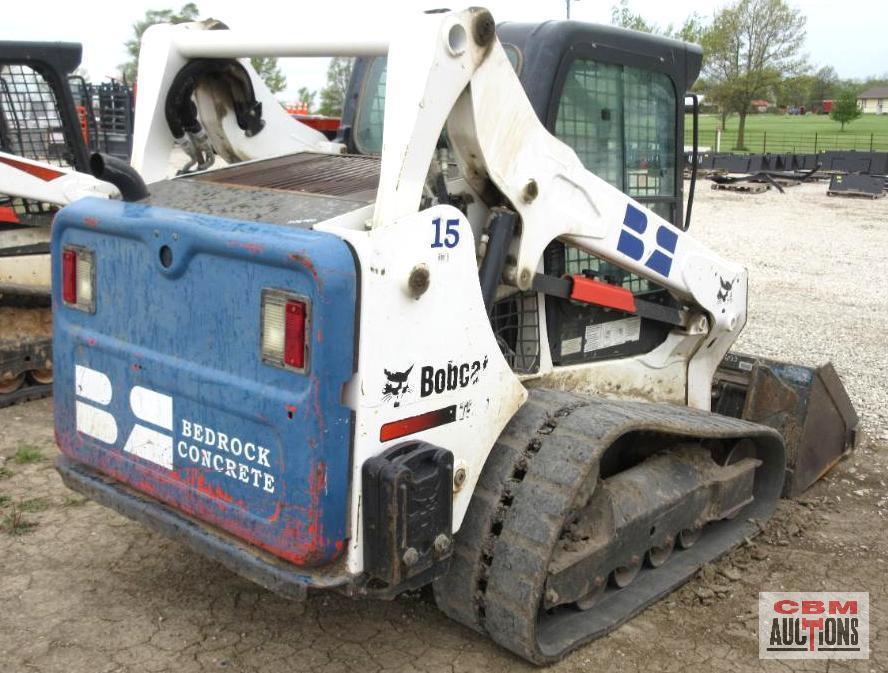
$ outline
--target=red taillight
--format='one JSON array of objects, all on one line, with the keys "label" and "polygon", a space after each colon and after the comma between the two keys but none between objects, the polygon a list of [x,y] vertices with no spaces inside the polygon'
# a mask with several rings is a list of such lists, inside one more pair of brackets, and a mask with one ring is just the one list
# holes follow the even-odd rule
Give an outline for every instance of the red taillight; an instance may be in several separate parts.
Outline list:
[{"label": "red taillight", "polygon": [[65,246],[62,251],[62,300],[66,306],[90,313],[95,312],[95,281],[94,258],[93,252],[87,249],[75,246]]},{"label": "red taillight", "polygon": [[76,304],[77,300],[76,284],[77,278],[76,270],[77,264],[77,254],[75,250],[68,249],[63,251],[63,269],[62,292],[63,299],[66,304]]},{"label": "red taillight", "polygon": [[284,357],[286,365],[303,370],[305,362],[305,327],[306,307],[304,302],[289,299],[286,303],[286,315]]},{"label": "red taillight", "polygon": [[309,302],[303,298],[294,296],[286,292],[275,290],[262,290],[262,325],[261,348],[263,361],[276,366],[303,371],[308,369],[309,322]]}]

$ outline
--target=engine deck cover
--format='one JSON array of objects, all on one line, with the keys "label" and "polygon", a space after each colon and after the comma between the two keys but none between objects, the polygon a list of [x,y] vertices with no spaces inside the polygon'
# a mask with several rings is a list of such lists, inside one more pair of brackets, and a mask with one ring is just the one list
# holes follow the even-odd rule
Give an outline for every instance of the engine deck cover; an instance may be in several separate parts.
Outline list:
[{"label": "engine deck cover", "polygon": [[268,159],[247,162],[154,183],[149,188],[150,194],[143,202],[147,204],[251,221],[259,221],[299,228],[306,228],[374,203],[379,180],[380,162],[379,157],[359,155],[336,155],[302,152]]}]

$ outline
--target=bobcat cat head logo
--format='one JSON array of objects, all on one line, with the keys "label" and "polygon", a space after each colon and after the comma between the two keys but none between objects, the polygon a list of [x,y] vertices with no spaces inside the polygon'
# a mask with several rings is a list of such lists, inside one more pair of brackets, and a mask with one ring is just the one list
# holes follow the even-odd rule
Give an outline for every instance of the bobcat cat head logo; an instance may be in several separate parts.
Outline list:
[{"label": "bobcat cat head logo", "polygon": [[384,369],[384,373],[387,380],[384,385],[382,393],[384,401],[394,400],[394,406],[398,407],[402,398],[411,390],[408,379],[414,365],[402,372],[394,372]]},{"label": "bobcat cat head logo", "polygon": [[716,298],[718,303],[725,303],[731,299],[733,287],[735,280],[726,281],[719,275],[720,289],[718,290]]}]

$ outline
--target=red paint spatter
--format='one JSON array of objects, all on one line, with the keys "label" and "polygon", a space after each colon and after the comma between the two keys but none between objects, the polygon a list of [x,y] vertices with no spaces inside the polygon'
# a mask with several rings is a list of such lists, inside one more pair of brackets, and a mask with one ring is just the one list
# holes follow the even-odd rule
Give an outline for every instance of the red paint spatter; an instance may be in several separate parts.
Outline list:
[{"label": "red paint spatter", "polygon": [[[236,506],[246,511],[246,503],[240,500],[232,504],[230,496],[222,489],[209,486],[203,479],[198,468],[186,468],[186,479],[181,479],[178,472],[167,472],[143,465],[117,452],[99,451],[92,447],[82,447],[80,442],[73,446],[71,433],[57,433],[57,443],[64,454],[79,462],[86,463],[120,483],[126,484],[183,513],[220,528],[250,544],[262,549],[298,566],[312,567],[335,560],[344,551],[343,539],[327,540],[323,534],[321,501],[326,489],[326,465],[322,462],[316,464],[309,476],[309,506],[298,513],[288,513],[288,509],[279,502],[269,522],[283,521],[279,532],[270,531],[249,521],[244,522],[233,516],[232,507]],[[329,559],[324,556],[331,542],[336,551]],[[196,474],[187,476],[189,470]]]},{"label": "red paint spatter", "polygon": [[88,337],[87,340],[87,344],[90,346],[95,346],[97,342],[96,338],[94,337]]},{"label": "red paint spatter", "polygon": [[289,258],[306,269],[316,282],[320,281],[317,272],[310,258],[297,253],[289,253]]},{"label": "red paint spatter", "polygon": [[107,459],[98,461],[98,469],[111,477],[115,480],[129,485],[138,490],[160,500],[164,500],[162,488],[163,482],[148,478],[142,473],[132,474],[124,470],[119,461],[114,458],[110,457]]},{"label": "red paint spatter", "polygon": [[91,216],[87,216],[82,219],[83,224],[89,227],[95,228],[99,226],[99,220],[96,218]]},{"label": "red paint spatter", "polygon": [[[326,474],[326,466],[324,462],[318,462],[310,472],[308,487],[309,502],[307,507],[298,508],[302,516],[288,520],[286,526],[280,536],[280,546],[290,548],[300,557],[305,565],[313,566],[323,562],[329,562],[336,558],[344,547],[343,540],[330,541],[325,538],[322,520],[322,501],[327,487]],[[332,541],[337,551],[331,558],[325,559],[326,550]]]},{"label": "red paint spatter", "polygon": [[295,405],[291,404],[287,404],[286,406],[286,410],[292,414],[295,414],[299,408]]},{"label": "red paint spatter", "polygon": [[316,376],[312,375],[311,378],[312,396],[315,416],[318,426],[318,432],[321,437],[325,431],[325,427],[323,409],[320,397],[320,381]]},{"label": "red paint spatter", "polygon": [[155,482],[147,479],[143,479],[133,482],[133,487],[154,497],[160,499],[160,492]]},{"label": "red paint spatter", "polygon": [[310,506],[308,514],[308,548],[305,553],[308,559],[316,559],[321,556],[326,545],[326,541],[323,534],[323,527],[321,521],[321,501],[322,495],[326,489],[326,464],[322,461],[316,464],[315,469],[309,474],[309,488]]},{"label": "red paint spatter", "polygon": [[275,509],[271,516],[267,518],[268,523],[276,523],[279,519],[283,509],[282,503],[279,500],[276,504]]},{"label": "red paint spatter", "polygon": [[316,333],[316,338],[319,344],[324,342],[323,341],[323,333],[321,329],[319,328]]},{"label": "red paint spatter", "polygon": [[245,250],[255,255],[260,253],[264,251],[264,246],[258,244],[239,241],[231,240],[233,241],[228,241],[227,245],[230,247],[240,248]]},{"label": "red paint spatter", "polygon": [[[219,485],[212,485],[208,483],[201,468],[188,467],[181,470],[185,475],[184,482],[191,487],[217,501],[219,506],[225,508],[222,503],[230,505],[234,502],[234,498]],[[172,476],[177,477],[178,473],[174,472]]]}]

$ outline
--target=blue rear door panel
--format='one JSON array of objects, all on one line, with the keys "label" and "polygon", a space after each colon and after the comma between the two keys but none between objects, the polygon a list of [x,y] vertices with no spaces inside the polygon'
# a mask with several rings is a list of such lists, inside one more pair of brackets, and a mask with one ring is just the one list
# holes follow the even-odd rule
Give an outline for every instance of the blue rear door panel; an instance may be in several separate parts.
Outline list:
[{"label": "blue rear door panel", "polygon": [[[341,400],[342,387],[353,375],[357,271],[350,249],[341,239],[321,232],[239,221],[101,199],[84,199],[61,210],[53,226],[54,383],[56,439],[64,454],[248,542],[299,565],[318,566],[334,560],[346,546],[352,416]],[[309,367],[305,374],[264,364],[261,358],[261,290],[278,289],[308,298],[310,305]],[[94,253],[96,294],[94,315],[61,304],[61,248],[72,245]],[[161,247],[169,247],[169,268],[161,264]]]}]

